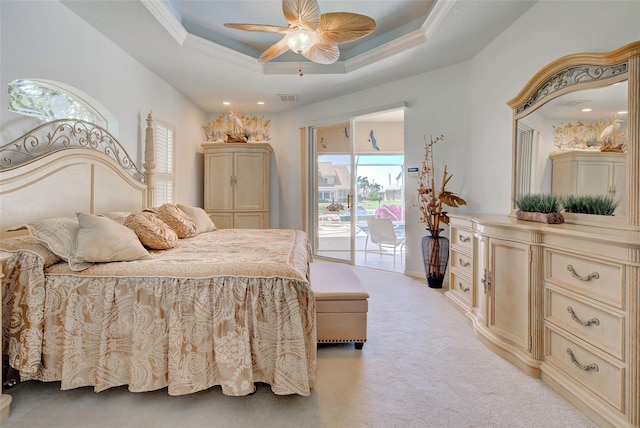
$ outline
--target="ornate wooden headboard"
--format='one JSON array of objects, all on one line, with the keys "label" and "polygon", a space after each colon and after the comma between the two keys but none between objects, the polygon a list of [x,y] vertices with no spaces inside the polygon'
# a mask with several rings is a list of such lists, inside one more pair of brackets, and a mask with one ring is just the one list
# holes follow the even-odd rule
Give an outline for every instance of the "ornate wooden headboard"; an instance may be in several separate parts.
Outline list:
[{"label": "ornate wooden headboard", "polygon": [[76,212],[99,213],[111,211],[136,211],[154,204],[154,143],[153,120],[150,113],[147,118],[144,172],[136,166],[126,151],[113,135],[100,126],[81,120],[68,119],[52,121],[39,126],[0,148],[0,235],[4,236],[6,229],[20,225],[33,220],[51,217],[74,216]]}]

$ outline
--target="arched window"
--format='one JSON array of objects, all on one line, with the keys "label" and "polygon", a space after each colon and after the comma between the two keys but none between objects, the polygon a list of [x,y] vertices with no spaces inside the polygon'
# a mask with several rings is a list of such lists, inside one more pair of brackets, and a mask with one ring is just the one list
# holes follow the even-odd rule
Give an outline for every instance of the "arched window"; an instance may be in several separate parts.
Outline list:
[{"label": "arched window", "polygon": [[24,79],[17,79],[8,84],[8,110],[20,114],[37,118],[44,121],[50,121],[58,119],[81,119],[98,125],[108,130],[117,137],[118,131],[118,124],[114,116],[99,103],[83,92],[62,83],[44,80]]}]

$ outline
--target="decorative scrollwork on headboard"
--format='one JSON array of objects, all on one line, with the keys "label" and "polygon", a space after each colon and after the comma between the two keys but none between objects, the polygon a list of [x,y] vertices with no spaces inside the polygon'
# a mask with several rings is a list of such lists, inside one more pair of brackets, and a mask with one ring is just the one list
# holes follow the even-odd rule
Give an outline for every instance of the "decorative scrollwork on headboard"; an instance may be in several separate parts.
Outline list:
[{"label": "decorative scrollwork on headboard", "polygon": [[626,73],[628,70],[627,61],[613,66],[592,66],[588,65],[571,67],[552,76],[522,105],[516,108],[516,114],[519,114],[536,104],[549,95],[555,92],[576,84],[605,79]]},{"label": "decorative scrollwork on headboard", "polygon": [[138,169],[126,151],[113,135],[103,128],[95,124],[81,120],[60,119],[46,123],[32,130],[26,134],[0,148],[0,172],[10,170],[29,163],[50,154],[63,150],[82,148],[99,152],[106,155],[118,163],[125,172],[140,183],[146,183],[145,174]]}]

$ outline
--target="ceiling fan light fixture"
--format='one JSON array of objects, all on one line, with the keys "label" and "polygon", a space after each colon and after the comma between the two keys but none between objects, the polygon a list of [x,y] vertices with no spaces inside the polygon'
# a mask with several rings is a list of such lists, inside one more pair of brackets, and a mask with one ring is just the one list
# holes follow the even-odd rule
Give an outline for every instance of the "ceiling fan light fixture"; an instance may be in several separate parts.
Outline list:
[{"label": "ceiling fan light fixture", "polygon": [[[288,26],[282,26],[259,24],[225,23],[223,27],[246,31],[280,34],[284,36],[264,51],[258,59],[260,63],[271,61],[289,50],[302,55],[310,61],[320,64],[332,64],[339,60],[340,54],[338,44],[350,42],[364,37],[376,29],[375,20],[365,15],[347,12],[333,12],[321,14],[318,4],[318,0],[282,0],[283,10]],[[303,71],[299,70],[301,76]]]},{"label": "ceiling fan light fixture", "polygon": [[293,52],[300,54],[308,50],[318,42],[319,38],[318,34],[314,31],[310,31],[303,29],[299,29],[288,32],[285,36],[285,42]]}]

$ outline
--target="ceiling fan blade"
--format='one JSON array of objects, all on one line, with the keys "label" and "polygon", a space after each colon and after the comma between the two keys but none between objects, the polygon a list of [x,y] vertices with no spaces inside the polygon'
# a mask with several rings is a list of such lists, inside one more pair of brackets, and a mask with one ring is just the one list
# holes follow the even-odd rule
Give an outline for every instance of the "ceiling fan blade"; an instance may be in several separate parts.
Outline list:
[{"label": "ceiling fan blade", "polygon": [[230,28],[247,31],[259,32],[274,33],[278,33],[282,34],[286,33],[289,29],[288,27],[276,26],[272,25],[254,24],[243,24],[229,23],[225,23],[224,27]]},{"label": "ceiling fan blade", "polygon": [[315,30],[318,26],[320,22],[320,9],[317,0],[283,0],[283,12],[286,19],[289,24],[292,25],[299,23],[311,30]]},{"label": "ceiling fan blade", "polygon": [[309,49],[302,53],[303,56],[312,61],[316,63],[323,64],[332,64],[336,62],[339,58],[340,54],[339,50],[338,45],[334,43],[329,42],[327,43],[317,43]]},{"label": "ceiling fan blade", "polygon": [[286,52],[289,48],[283,37],[283,38],[276,43],[270,47],[260,56],[259,61],[261,63],[267,62],[281,55]]},{"label": "ceiling fan blade", "polygon": [[343,12],[330,13],[322,14],[319,26],[320,32],[324,40],[336,43],[343,43],[356,40],[369,34],[376,28],[375,20],[367,16],[358,14]]}]

